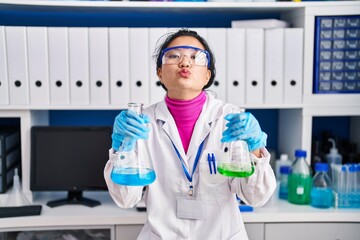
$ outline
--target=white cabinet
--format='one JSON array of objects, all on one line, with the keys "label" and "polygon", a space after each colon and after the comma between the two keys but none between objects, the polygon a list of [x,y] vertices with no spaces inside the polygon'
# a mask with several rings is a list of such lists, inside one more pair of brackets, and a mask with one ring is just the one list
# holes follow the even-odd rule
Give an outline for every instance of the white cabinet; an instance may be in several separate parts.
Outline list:
[{"label": "white cabinet", "polygon": [[360,223],[272,223],[270,224],[265,224],[265,229],[266,235],[265,240],[278,240],[283,239],[302,240],[306,239],[307,240],[358,240],[360,235]]},{"label": "white cabinet", "polygon": [[[304,28],[303,83],[302,103],[292,104],[245,104],[244,108],[259,109],[279,109],[279,121],[278,152],[286,153],[292,156],[295,149],[300,148],[305,149],[311,157],[312,122],[313,118],[319,116],[355,116],[360,116],[360,94],[313,94],[314,41],[315,23],[315,16],[348,15],[360,15],[360,6],[358,2],[266,2],[260,3],[240,2],[126,2],[72,1],[68,2],[58,1],[50,1],[0,0],[0,6],[2,17],[0,25],[11,25],[10,17],[13,11],[28,14],[19,14],[20,18],[13,22],[14,25],[21,23],[27,24],[26,17],[33,16],[35,25],[40,22],[46,27],[47,20],[40,21],[42,16],[48,16],[50,22],[67,27],[66,17],[75,17],[77,11],[79,15],[79,21],[71,24],[102,26],[106,25],[100,18],[111,16],[117,21],[115,26],[130,27],[171,27],[186,26],[199,29],[202,27],[216,27],[220,25],[230,27],[231,20],[249,18],[276,18],[288,21],[292,27]],[[84,105],[24,105],[0,104],[0,117],[16,116],[21,119],[22,166],[23,188],[27,196],[31,195],[30,188],[30,127],[39,123],[48,124],[48,117],[47,110],[89,110],[96,109],[107,110],[125,108],[127,102],[111,102],[107,105],[92,104]],[[55,9],[64,13],[70,10],[75,14],[57,19],[55,15],[49,14]],[[89,19],[89,23],[82,20],[86,18],[83,11],[88,11],[99,19]],[[150,95],[150,87],[140,95],[148,99]],[[172,16],[167,21],[163,21],[162,16]],[[10,80],[0,85],[0,89],[10,83]],[[33,13],[37,11],[47,13],[43,15]],[[129,86],[128,81],[120,86]],[[107,26],[114,26],[113,22],[109,22]],[[360,139],[357,135],[352,139]],[[357,129],[360,124],[354,124]],[[127,79],[121,79],[122,83]],[[110,81],[121,81],[114,79]]]},{"label": "white cabinet", "polygon": [[265,234],[265,224],[263,223],[245,223],[245,227],[248,235],[248,238],[252,240],[264,240]]},{"label": "white cabinet", "polygon": [[[144,225],[117,225],[115,230],[116,236],[116,240],[131,240],[136,239],[136,238],[140,232],[143,226]],[[245,226],[249,239],[254,240],[264,240],[264,223],[246,223]]]},{"label": "white cabinet", "polygon": [[115,229],[116,236],[116,240],[131,240],[136,239],[139,234],[140,233],[143,226],[144,225],[137,225],[133,224],[135,225],[117,225]]}]

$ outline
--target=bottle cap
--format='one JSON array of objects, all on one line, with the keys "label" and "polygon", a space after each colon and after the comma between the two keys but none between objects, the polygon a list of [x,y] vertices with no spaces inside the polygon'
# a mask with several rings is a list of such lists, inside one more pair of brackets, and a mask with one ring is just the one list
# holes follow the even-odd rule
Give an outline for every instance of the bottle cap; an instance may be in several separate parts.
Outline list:
[{"label": "bottle cap", "polygon": [[295,157],[306,157],[306,151],[304,150],[299,149],[295,150]]},{"label": "bottle cap", "polygon": [[349,172],[356,172],[356,166],[353,164],[352,163],[349,167]]},{"label": "bottle cap", "polygon": [[326,163],[316,163],[315,166],[315,171],[318,172],[328,172],[328,166],[330,166]]},{"label": "bottle cap", "polygon": [[280,169],[280,173],[283,174],[287,174],[291,173],[291,167],[289,166],[281,166]]}]

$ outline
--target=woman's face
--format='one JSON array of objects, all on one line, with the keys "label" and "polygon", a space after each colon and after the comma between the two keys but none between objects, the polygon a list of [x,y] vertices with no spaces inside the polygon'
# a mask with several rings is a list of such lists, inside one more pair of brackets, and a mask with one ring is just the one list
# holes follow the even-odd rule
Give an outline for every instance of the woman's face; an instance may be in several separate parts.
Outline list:
[{"label": "woman's face", "polygon": [[[182,100],[189,100],[194,98],[199,95],[203,88],[208,82],[211,76],[210,70],[208,70],[207,66],[202,66],[196,65],[192,63],[193,59],[186,53],[180,60],[179,64],[163,64],[161,68],[157,72],[160,81],[164,84],[167,89],[167,93],[170,98]],[[167,47],[168,48],[179,46],[188,46],[195,47],[200,49],[204,49],[204,47],[196,38],[189,36],[180,36],[173,40]]]}]

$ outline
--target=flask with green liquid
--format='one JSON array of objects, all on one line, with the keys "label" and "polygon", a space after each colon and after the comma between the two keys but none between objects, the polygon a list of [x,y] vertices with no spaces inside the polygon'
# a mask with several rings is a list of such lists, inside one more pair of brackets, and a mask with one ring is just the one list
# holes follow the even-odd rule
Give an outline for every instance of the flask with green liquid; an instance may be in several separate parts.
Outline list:
[{"label": "flask with green liquid", "polygon": [[236,177],[243,178],[251,176],[254,172],[254,164],[249,151],[248,145],[245,141],[239,140],[238,141],[230,142],[228,148],[228,157],[219,161],[217,168],[218,172],[223,175],[229,177]]}]

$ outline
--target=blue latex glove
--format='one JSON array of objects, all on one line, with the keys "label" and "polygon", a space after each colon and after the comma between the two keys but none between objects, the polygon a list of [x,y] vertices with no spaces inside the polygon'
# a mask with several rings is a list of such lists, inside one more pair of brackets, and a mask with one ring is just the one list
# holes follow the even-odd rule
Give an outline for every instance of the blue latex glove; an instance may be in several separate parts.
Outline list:
[{"label": "blue latex glove", "polygon": [[120,146],[122,146],[124,151],[130,151],[134,149],[136,141],[139,139],[148,139],[149,128],[145,124],[149,123],[150,121],[147,115],[143,114],[139,115],[134,112],[130,110],[125,110],[116,116],[113,127],[112,140],[112,148],[116,151],[118,151]]},{"label": "blue latex glove", "polygon": [[252,114],[248,112],[242,113],[234,113],[226,115],[225,119],[229,121],[226,125],[227,129],[223,132],[223,136],[220,142],[229,142],[239,140],[243,140],[247,142],[250,152],[255,150],[266,146],[267,134],[262,131],[258,122],[256,118]]}]

